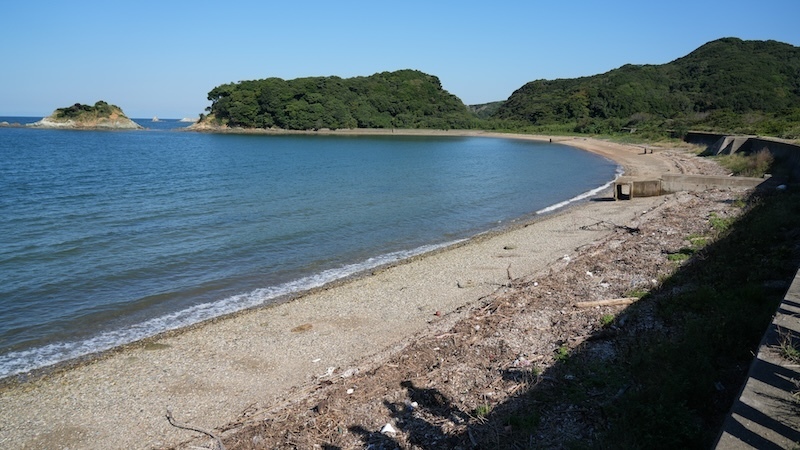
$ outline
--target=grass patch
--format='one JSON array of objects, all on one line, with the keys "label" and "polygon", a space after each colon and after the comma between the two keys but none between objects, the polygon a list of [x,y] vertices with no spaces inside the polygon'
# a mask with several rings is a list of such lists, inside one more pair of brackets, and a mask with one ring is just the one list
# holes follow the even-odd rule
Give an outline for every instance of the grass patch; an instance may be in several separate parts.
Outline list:
[{"label": "grass patch", "polygon": [[554,357],[556,361],[561,362],[565,362],[569,359],[570,353],[569,347],[565,345],[561,345],[556,351],[555,357]]},{"label": "grass patch", "polygon": [[648,290],[640,289],[633,289],[631,290],[626,292],[624,296],[627,297],[631,297],[635,298],[640,299],[646,296],[649,292]]},{"label": "grass patch", "polygon": [[756,177],[761,177],[770,172],[775,162],[771,153],[766,148],[757,152],[746,155],[739,153],[730,154],[717,157],[718,162],[732,172],[735,176]]},{"label": "grass patch", "polygon": [[616,317],[612,314],[605,314],[600,317],[600,323],[602,327],[607,327],[611,325],[614,321]]},{"label": "grass patch", "polygon": [[683,248],[675,253],[671,253],[667,255],[667,260],[675,262],[682,262],[688,260],[695,252],[695,250],[691,248]]},{"label": "grass patch", "polygon": [[693,234],[687,237],[690,242],[692,246],[697,249],[705,247],[708,243],[710,239],[710,236],[698,235]]},{"label": "grass patch", "polygon": [[709,221],[712,227],[715,231],[719,233],[723,233],[727,232],[736,219],[731,217],[720,217],[715,213],[711,213],[709,217]]},{"label": "grass patch", "polygon": [[477,406],[474,412],[476,418],[481,418],[481,419],[485,418],[490,414],[492,409],[490,405],[486,404],[480,404],[482,405]]},{"label": "grass patch", "polygon": [[785,359],[793,363],[800,363],[800,349],[790,333],[786,332],[781,332],[778,347],[780,355]]}]

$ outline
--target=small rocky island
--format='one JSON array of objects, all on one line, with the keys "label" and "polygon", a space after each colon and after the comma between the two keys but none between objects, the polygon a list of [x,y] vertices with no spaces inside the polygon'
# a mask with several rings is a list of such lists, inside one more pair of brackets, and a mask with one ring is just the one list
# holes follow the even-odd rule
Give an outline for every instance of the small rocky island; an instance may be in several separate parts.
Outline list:
[{"label": "small rocky island", "polygon": [[56,109],[50,116],[27,126],[42,128],[77,129],[114,129],[127,130],[143,128],[125,115],[118,106],[109,104],[102,100],[97,102],[93,106],[77,103],[69,107]]}]

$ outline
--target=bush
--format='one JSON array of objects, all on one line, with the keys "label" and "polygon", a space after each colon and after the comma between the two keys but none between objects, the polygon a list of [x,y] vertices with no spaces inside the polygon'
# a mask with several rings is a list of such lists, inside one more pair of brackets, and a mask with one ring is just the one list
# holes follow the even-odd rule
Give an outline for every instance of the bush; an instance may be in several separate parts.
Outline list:
[{"label": "bush", "polygon": [[767,148],[764,148],[754,154],[746,155],[738,153],[718,157],[719,163],[730,170],[735,176],[761,177],[770,172],[774,164],[774,158]]}]

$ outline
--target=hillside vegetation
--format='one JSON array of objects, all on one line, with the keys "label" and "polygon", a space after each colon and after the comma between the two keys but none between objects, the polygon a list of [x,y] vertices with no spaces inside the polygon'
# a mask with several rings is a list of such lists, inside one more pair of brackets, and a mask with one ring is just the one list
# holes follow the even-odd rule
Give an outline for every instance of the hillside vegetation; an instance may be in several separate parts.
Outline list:
[{"label": "hillside vegetation", "polygon": [[353,128],[432,128],[436,129],[473,128],[559,134],[570,133],[609,134],[634,131],[644,137],[682,134],[688,130],[764,135],[795,139],[800,138],[800,48],[774,41],[745,41],[735,38],[725,38],[707,43],[688,55],[663,65],[626,65],[603,74],[582,78],[532,81],[517,90],[505,101],[467,107],[456,97],[443,89],[437,77],[413,70],[378,73],[370,76],[344,79],[335,76],[292,79],[271,78],[219,85],[208,93],[211,104],[201,123],[233,127],[302,130]]},{"label": "hillside vegetation", "polygon": [[260,128],[274,127],[293,130],[356,128],[429,128],[444,129],[477,127],[477,120],[460,100],[443,89],[437,77],[411,70],[401,70],[393,72],[384,72],[365,77],[343,79],[335,76],[302,78],[291,80],[276,78],[246,81],[218,86],[209,92],[208,98],[212,103],[208,109],[209,115],[200,120],[235,127]]},{"label": "hillside vegetation", "polygon": [[482,119],[487,119],[492,117],[504,103],[503,101],[497,101],[488,103],[468,106],[469,110],[478,117]]},{"label": "hillside vegetation", "polygon": [[787,138],[800,138],[800,48],[774,41],[745,41],[735,38],[725,38],[707,43],[688,55],[663,65],[627,65],[603,74],[583,78],[533,81],[514,92],[493,117],[511,123],[510,127],[530,127],[587,133],[614,133],[624,129],[662,133],[684,131],[688,129],[769,135]]}]

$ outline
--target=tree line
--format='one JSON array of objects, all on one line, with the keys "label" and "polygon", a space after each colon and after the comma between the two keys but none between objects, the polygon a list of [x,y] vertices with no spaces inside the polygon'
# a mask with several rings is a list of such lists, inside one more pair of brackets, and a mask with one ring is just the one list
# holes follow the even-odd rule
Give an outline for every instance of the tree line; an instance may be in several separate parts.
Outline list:
[{"label": "tree line", "polygon": [[707,43],[688,55],[663,65],[627,65],[600,75],[573,79],[539,80],[528,83],[515,92],[498,109],[493,118],[515,122],[520,126],[557,127],[580,133],[610,133],[637,129],[663,132],[679,132],[686,129],[761,134],[792,138],[800,137],[800,48],[774,41],[745,41],[735,38],[725,38]]},{"label": "tree line", "polygon": [[73,119],[80,117],[90,117],[94,118],[103,117],[107,117],[114,113],[122,114],[121,109],[115,105],[111,105],[104,101],[100,100],[93,105],[89,105],[78,103],[68,107],[60,108],[56,109],[54,113],[56,118]]},{"label": "tree line", "polygon": [[300,130],[352,128],[381,128],[486,129],[551,133],[610,134],[624,132],[679,135],[688,130],[768,135],[789,138],[800,138],[800,48],[774,41],[745,41],[735,38],[725,38],[707,43],[688,55],[663,65],[626,65],[603,74],[573,79],[541,80],[529,82],[516,91],[505,101],[467,107],[456,97],[443,89],[437,77],[413,70],[402,70],[346,79],[334,76],[291,79],[270,78],[220,85],[207,94],[211,105],[201,120],[234,127]]},{"label": "tree line", "polygon": [[345,79],[336,76],[299,78],[291,80],[271,78],[226,84],[213,88],[208,95],[211,105],[207,110],[209,114],[204,119],[234,127],[259,128],[277,128],[295,130],[354,128],[434,128],[438,129],[473,128],[479,123],[459,98],[443,90],[439,78],[412,70],[378,73],[371,76]]}]

